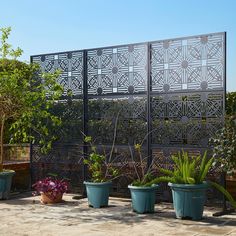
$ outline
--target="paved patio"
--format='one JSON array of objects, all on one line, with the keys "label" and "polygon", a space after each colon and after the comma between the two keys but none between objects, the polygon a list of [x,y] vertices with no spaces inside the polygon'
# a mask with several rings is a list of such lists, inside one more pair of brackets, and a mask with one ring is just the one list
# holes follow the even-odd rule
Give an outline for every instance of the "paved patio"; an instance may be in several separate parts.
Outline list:
[{"label": "paved patio", "polygon": [[65,202],[55,205],[42,205],[39,200],[39,197],[22,197],[0,202],[1,221],[0,228],[0,235],[3,236],[19,235],[24,236],[55,236],[66,235],[70,236],[77,235],[110,235],[132,235],[139,236],[147,235],[151,236],[158,235],[183,235],[192,236],[215,235],[223,235],[236,236],[236,214],[219,217],[212,217],[212,214],[220,209],[206,207],[204,214],[204,219],[199,222],[175,219],[174,211],[171,204],[162,203],[156,205],[156,212],[152,214],[139,215],[131,211],[131,203],[129,199],[110,198],[110,207],[98,209],[89,208],[87,204],[87,199],[75,200],[71,198],[75,195],[68,194],[64,196]]}]

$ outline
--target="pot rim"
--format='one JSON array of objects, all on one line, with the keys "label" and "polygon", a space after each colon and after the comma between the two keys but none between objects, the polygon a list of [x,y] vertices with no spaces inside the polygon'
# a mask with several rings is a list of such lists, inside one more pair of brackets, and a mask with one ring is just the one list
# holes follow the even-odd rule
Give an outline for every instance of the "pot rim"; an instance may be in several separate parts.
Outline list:
[{"label": "pot rim", "polygon": [[176,188],[180,188],[195,189],[199,189],[200,187],[200,189],[204,188],[208,188],[209,186],[209,185],[205,180],[203,183],[199,184],[177,184],[169,182],[168,185],[170,187]]},{"label": "pot rim", "polygon": [[0,172],[0,175],[14,175],[15,173],[15,171],[14,170],[2,169],[4,170]]},{"label": "pot rim", "polygon": [[96,182],[84,181],[83,184],[88,185],[112,185],[112,181],[102,182]]},{"label": "pot rim", "polygon": [[145,190],[155,189],[159,188],[159,185],[157,184],[153,186],[138,186],[128,185],[129,190],[130,189],[134,189]]}]

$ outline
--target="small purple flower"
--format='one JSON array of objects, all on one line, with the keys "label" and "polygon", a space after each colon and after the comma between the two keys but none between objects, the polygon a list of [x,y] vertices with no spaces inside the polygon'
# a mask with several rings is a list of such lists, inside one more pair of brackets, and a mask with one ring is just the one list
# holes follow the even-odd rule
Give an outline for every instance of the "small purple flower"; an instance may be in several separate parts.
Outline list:
[{"label": "small purple flower", "polygon": [[68,191],[68,182],[62,179],[63,180],[56,179],[51,177],[47,177],[47,178],[37,181],[32,187],[36,190],[33,194],[34,195],[42,193],[44,193],[53,197],[55,199],[58,194],[62,194]]}]

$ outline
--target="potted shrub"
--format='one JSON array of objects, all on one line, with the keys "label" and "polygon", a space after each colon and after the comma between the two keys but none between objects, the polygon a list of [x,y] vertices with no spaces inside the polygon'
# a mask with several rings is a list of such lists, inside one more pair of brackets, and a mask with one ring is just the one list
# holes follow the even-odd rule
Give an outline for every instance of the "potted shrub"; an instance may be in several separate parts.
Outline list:
[{"label": "potted shrub", "polygon": [[[147,171],[145,171],[146,165],[145,158],[142,157],[141,149],[142,145],[137,143],[134,147],[138,154],[141,167],[141,174],[140,172],[137,168],[135,164],[134,165],[135,172],[137,177],[128,187],[129,188],[131,193],[132,207],[135,212],[143,214],[144,213],[152,213],[154,212],[156,197],[156,190],[158,189],[158,185],[152,183],[153,179],[153,177],[151,169],[152,165],[151,164]],[[132,160],[134,163],[134,158],[131,150],[131,154]]]},{"label": "potted shrub", "polygon": [[[59,98],[62,93],[62,87],[55,81],[59,75],[59,71],[52,74],[44,74],[44,84],[36,75],[39,69],[38,65],[28,64],[15,60],[22,54],[22,50],[18,48],[14,51],[7,42],[11,29],[10,27],[1,29],[0,62],[0,199],[8,199],[11,185],[12,176],[16,173],[12,170],[3,170],[4,152],[4,148],[3,144],[7,142],[16,143],[27,143],[37,141],[39,141],[41,145],[42,151],[48,150],[51,146],[52,141],[55,139],[54,133],[55,129],[60,123],[60,119],[50,113],[50,109],[53,105],[54,101]],[[48,129],[49,124],[54,128]]]},{"label": "potted shrub", "polygon": [[39,194],[41,195],[41,203],[46,204],[51,204],[58,203],[62,202],[62,198],[64,193],[68,191],[68,182],[65,180],[64,179],[60,180],[54,177],[47,177],[43,179],[36,182],[33,186],[33,187],[36,191],[34,194],[34,195]]},{"label": "potted shrub", "polygon": [[210,168],[212,167],[213,162],[214,158],[207,159],[207,152],[204,153],[203,157],[200,156],[196,157],[189,157],[188,153],[184,151],[178,153],[178,156],[171,156],[174,163],[174,167],[173,170],[164,169],[160,169],[161,172],[165,174],[165,176],[158,177],[150,183],[170,182],[168,184],[172,191],[173,202],[176,215],[177,218],[189,218],[193,220],[198,220],[202,219],[203,212],[206,195],[206,191],[209,186],[213,186],[223,193],[230,201],[234,207],[236,207],[236,203],[232,197],[223,187],[216,183],[210,181],[206,182],[206,177]]},{"label": "potted shrub", "polygon": [[118,177],[118,173],[119,173],[118,169],[113,167],[111,161],[112,151],[111,151],[109,159],[107,161],[107,156],[104,154],[99,154],[96,148],[93,143],[92,138],[91,136],[86,136],[85,138],[85,142],[88,143],[91,149],[91,153],[89,155],[85,160],[84,158],[84,164],[86,164],[90,173],[90,180],[88,181],[84,181],[86,188],[89,206],[96,208],[104,207],[108,206],[109,196],[110,189],[112,185],[112,180]]},{"label": "potted shrub", "polygon": [[[213,156],[219,166],[226,177],[229,180],[236,183],[236,115],[226,116],[224,127],[216,133],[216,134],[210,141],[213,147]],[[233,98],[235,99],[236,96],[234,94]],[[235,106],[235,103],[231,104]]]}]

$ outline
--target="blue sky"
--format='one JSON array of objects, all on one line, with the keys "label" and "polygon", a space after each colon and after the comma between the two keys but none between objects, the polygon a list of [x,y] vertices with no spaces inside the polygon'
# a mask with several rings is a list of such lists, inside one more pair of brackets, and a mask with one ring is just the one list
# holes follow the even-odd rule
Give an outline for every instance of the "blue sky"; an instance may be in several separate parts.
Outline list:
[{"label": "blue sky", "polygon": [[12,26],[12,31],[10,42],[12,45],[21,47],[24,51],[24,55],[20,59],[29,61],[30,55],[53,52],[73,50],[106,46],[179,37],[200,34],[227,31],[227,91],[236,91],[236,1],[234,0],[65,0],[0,0],[0,27]]}]

